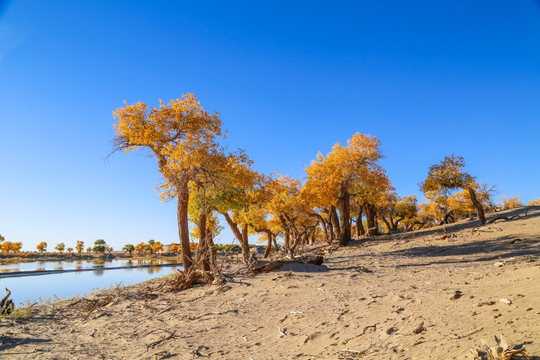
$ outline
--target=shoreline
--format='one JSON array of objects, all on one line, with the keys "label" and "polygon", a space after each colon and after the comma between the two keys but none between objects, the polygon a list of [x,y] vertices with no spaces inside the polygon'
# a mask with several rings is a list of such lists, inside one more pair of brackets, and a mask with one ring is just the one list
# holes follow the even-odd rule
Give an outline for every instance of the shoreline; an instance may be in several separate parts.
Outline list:
[{"label": "shoreline", "polygon": [[295,359],[306,360],[351,358],[382,359],[473,359],[470,348],[481,348],[482,340],[493,346],[493,335],[503,335],[509,345],[524,344],[530,359],[540,359],[540,281],[540,208],[535,208],[525,217],[478,227],[474,221],[459,222],[450,226],[427,229],[408,234],[388,235],[353,241],[349,246],[337,248],[322,246],[310,248],[311,252],[325,257],[322,265],[285,263],[281,268],[251,277],[234,264],[226,270],[227,283],[220,285],[197,285],[187,290],[175,292],[163,292],[164,279],[157,279],[121,288],[103,291],[90,296],[31,308],[26,319],[5,318],[0,320],[0,355],[15,360],[32,359],[89,359],[102,358],[118,360],[169,359],[186,360],[201,357],[208,359]]},{"label": "shoreline", "polygon": [[78,269],[56,270],[44,270],[26,271],[10,273],[0,273],[0,279],[5,278],[19,277],[30,276],[37,276],[54,274],[63,273],[80,272],[89,271],[101,271],[110,270],[131,269],[144,268],[163,267],[167,267],[182,266],[182,263],[176,263],[174,264],[169,264],[147,265],[125,266],[113,267],[91,268]]}]

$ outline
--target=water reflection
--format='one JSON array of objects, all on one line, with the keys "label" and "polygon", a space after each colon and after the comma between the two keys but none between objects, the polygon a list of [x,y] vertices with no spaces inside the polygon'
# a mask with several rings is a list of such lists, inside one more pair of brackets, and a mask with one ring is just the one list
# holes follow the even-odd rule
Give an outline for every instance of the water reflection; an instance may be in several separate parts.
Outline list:
[{"label": "water reflection", "polygon": [[[145,265],[165,265],[158,262],[133,260],[129,265],[127,260],[121,263],[127,267],[120,269],[106,269],[110,267],[118,266],[119,263],[104,262],[99,269],[93,270],[94,263],[81,262],[79,265],[64,263],[64,269],[70,267],[74,270],[78,265],[90,271],[72,272],[61,272],[47,275],[16,277],[5,277],[0,279],[1,285],[10,289],[12,293],[11,297],[17,306],[27,301],[36,302],[39,298],[46,299],[52,298],[56,295],[61,298],[67,298],[79,295],[83,296],[89,294],[96,289],[106,289],[118,284],[129,285],[168,275],[175,272],[180,266],[153,266],[141,268],[135,267]],[[38,269],[50,271],[54,268],[44,263],[38,267],[37,261],[33,271]]]},{"label": "water reflection", "polygon": [[99,269],[125,267],[129,267],[158,265],[177,264],[179,260],[175,258],[165,259],[115,259],[96,258],[92,259],[71,259],[64,261],[47,261],[41,260],[33,262],[20,263],[16,264],[8,264],[0,265],[0,278],[2,274],[22,272],[45,271],[75,270],[90,269],[94,268]]}]

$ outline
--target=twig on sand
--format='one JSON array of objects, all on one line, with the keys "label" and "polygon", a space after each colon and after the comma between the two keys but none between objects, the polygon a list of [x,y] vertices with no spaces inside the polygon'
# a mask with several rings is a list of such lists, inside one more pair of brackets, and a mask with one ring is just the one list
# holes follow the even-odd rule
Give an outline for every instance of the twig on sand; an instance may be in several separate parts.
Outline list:
[{"label": "twig on sand", "polygon": [[185,316],[183,317],[187,320],[195,321],[193,320],[198,320],[204,317],[214,315],[223,315],[229,313],[238,313],[238,310],[236,309],[231,309],[221,312],[211,312],[207,313],[197,316]]},{"label": "twig on sand", "polygon": [[365,334],[368,329],[372,328],[374,332],[375,330],[376,332],[376,326],[379,324],[378,323],[364,327],[363,331],[362,332],[359,336],[361,336]]},{"label": "twig on sand", "polygon": [[469,333],[464,335],[457,335],[452,339],[462,339],[470,336],[474,334],[483,330],[483,327],[480,327]]},{"label": "twig on sand", "polygon": [[275,325],[277,328],[281,336],[286,336],[285,329],[282,330],[276,322]]},{"label": "twig on sand", "polygon": [[424,325],[424,321],[422,321],[412,332],[412,334],[419,334],[426,330],[424,326],[422,325]]},{"label": "twig on sand", "polygon": [[362,358],[367,352],[368,350],[372,348],[373,344],[370,344],[370,345],[367,349],[359,351],[355,350],[347,349],[342,349],[336,352],[338,355],[338,359],[343,360],[353,360]]},{"label": "twig on sand", "polygon": [[175,334],[176,330],[168,333],[170,334],[159,340],[153,342],[147,345],[147,351],[150,349],[154,348],[154,347],[163,342],[174,338],[178,338]]}]

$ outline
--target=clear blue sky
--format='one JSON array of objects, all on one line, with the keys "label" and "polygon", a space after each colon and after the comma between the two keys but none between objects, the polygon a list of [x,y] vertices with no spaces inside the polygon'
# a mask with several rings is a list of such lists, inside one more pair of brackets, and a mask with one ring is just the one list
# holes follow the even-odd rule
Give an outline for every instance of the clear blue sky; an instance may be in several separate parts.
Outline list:
[{"label": "clear blue sky", "polygon": [[[51,249],[58,241],[73,247],[77,239],[90,243],[101,237],[116,249],[125,244],[155,239],[164,243],[178,242],[175,204],[161,204],[154,188],[161,180],[155,161],[142,154],[117,154],[106,160],[114,133],[112,111],[125,101],[156,104],[158,99],[169,100],[193,91],[209,111],[218,110],[229,133],[228,146],[244,148],[254,161],[256,169],[266,173],[276,171],[299,178],[319,150],[326,154],[336,141],[344,142],[356,132],[379,136],[387,156],[383,163],[399,195],[419,195],[418,183],[426,177],[428,167],[452,152],[465,157],[467,170],[481,181],[496,185],[501,195],[520,195],[525,202],[540,196],[540,3],[536,1],[248,1],[0,1],[0,232],[10,241],[23,241],[25,250],[33,250],[39,241],[47,241]],[[224,232],[222,242],[230,241],[230,232]]]}]

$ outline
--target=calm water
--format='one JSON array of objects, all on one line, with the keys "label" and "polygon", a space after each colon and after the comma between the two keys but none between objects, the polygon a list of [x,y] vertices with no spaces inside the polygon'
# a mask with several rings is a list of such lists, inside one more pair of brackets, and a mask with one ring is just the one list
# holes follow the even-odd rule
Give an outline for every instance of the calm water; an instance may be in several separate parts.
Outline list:
[{"label": "calm water", "polygon": [[[179,265],[169,265],[172,261],[154,260],[120,260],[104,261],[100,259],[95,260],[83,260],[59,262],[36,262],[4,265],[0,265],[0,298],[4,297],[4,287],[12,291],[11,298],[17,306],[28,301],[32,303],[39,300],[52,299],[56,296],[62,298],[72,297],[78,295],[87,295],[96,289],[106,289],[118,284],[131,285],[155,278],[168,275],[183,267]],[[96,269],[92,271],[57,273],[46,275],[40,275],[16,277],[2,277],[17,271],[92,269]],[[149,265],[157,265],[152,267],[136,268],[136,266],[147,266]],[[106,269],[119,266],[126,267],[122,269]]]},{"label": "calm water", "polygon": [[147,265],[157,265],[178,263],[177,259],[123,259],[115,259],[107,260],[100,258],[93,259],[87,260],[74,259],[76,260],[54,261],[40,261],[12,264],[0,265],[0,279],[3,274],[8,273],[28,271],[41,271],[64,270],[85,269],[94,268],[99,269],[115,267],[125,267]]}]

